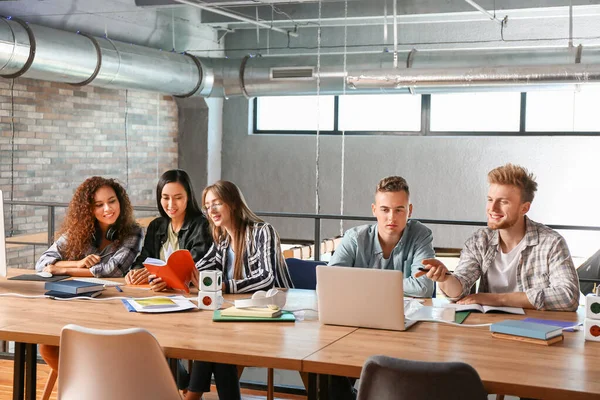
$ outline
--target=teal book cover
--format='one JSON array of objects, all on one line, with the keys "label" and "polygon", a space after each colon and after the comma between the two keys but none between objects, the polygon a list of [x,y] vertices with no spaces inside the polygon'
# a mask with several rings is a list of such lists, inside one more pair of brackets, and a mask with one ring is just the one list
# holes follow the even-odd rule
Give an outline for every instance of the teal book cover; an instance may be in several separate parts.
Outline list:
[{"label": "teal book cover", "polygon": [[562,334],[562,328],[544,324],[523,321],[521,320],[505,320],[500,322],[492,324],[490,327],[490,331],[500,333],[526,337],[543,340],[547,340]]}]

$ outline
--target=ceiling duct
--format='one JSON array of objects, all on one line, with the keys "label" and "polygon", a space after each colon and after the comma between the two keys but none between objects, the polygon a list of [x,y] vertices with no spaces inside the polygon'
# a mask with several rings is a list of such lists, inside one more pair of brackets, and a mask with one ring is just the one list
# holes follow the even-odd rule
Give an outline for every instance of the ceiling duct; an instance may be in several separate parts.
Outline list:
[{"label": "ceiling duct", "polygon": [[25,77],[35,79],[67,83],[79,86],[89,84],[96,86],[111,88],[122,88],[160,92],[181,96],[190,96],[200,88],[202,80],[202,72],[199,61],[193,57],[176,53],[163,51],[102,38],[68,32],[25,23],[19,20],[2,18],[0,22],[0,76],[7,78]]},{"label": "ceiling duct", "polygon": [[9,78],[23,77],[64,83],[167,93],[178,96],[235,97],[316,95],[318,78],[320,78],[320,95],[338,95],[344,93],[344,85],[350,83],[356,88],[346,93],[430,93],[456,91],[515,90],[600,81],[600,47],[589,47],[486,49],[467,49],[408,51],[398,53],[399,68],[393,68],[395,58],[390,54],[347,54],[347,74],[343,69],[344,62],[343,55],[322,55],[320,68],[317,74],[317,56],[220,58],[200,58],[189,55],[163,51],[92,36],[67,32],[26,23],[13,19],[1,18],[0,23],[0,77]]}]

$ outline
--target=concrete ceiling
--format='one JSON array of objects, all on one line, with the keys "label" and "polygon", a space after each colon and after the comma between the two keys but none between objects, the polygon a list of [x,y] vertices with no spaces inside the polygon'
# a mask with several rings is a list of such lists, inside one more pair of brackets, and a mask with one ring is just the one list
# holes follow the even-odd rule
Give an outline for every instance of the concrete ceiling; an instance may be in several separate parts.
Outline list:
[{"label": "concrete ceiling", "polygon": [[[20,18],[33,23],[70,31],[84,31],[99,36],[106,34],[114,39],[162,49],[181,51],[191,49],[213,49],[222,47],[223,28],[254,29],[253,25],[191,6],[180,4],[175,0],[21,0],[17,1],[0,1],[0,14]],[[215,7],[254,19],[258,10],[259,18],[283,29],[294,29],[299,26],[314,26],[318,19],[319,3],[314,0],[191,0],[207,6]],[[393,0],[348,0],[348,20],[344,19],[345,2],[338,0],[321,0],[321,21],[324,26],[341,25],[346,23],[354,25],[375,25],[383,23],[383,14],[387,13],[389,25],[391,21]],[[486,18],[464,0],[397,0],[398,16],[411,19],[411,23],[421,23],[420,18],[455,18],[456,14],[467,12],[481,20]],[[478,4],[492,12],[496,6],[496,13],[502,18],[502,10],[534,9],[569,6],[570,0],[477,0]],[[574,6],[600,5],[600,0],[572,0]]]}]

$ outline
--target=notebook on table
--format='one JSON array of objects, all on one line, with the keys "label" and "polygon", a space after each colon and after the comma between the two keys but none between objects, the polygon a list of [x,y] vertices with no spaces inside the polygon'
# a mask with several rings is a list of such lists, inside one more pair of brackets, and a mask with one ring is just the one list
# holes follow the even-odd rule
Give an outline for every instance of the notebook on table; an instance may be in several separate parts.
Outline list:
[{"label": "notebook on table", "polygon": [[77,280],[63,280],[65,281],[53,282],[46,282],[45,285],[46,290],[56,291],[65,293],[78,294],[98,291],[104,289],[103,285],[90,282],[81,281]]},{"label": "notebook on table", "polygon": [[34,281],[53,282],[60,281],[71,277],[68,275],[54,275],[50,277],[43,277],[36,274],[24,274],[16,276],[7,279],[9,280],[13,280]]},{"label": "notebook on table", "polygon": [[289,312],[282,312],[279,316],[275,317],[267,317],[245,316],[226,316],[222,315],[222,310],[215,310],[213,314],[213,321],[218,322],[295,322],[295,317],[293,313]]},{"label": "notebook on table", "polygon": [[316,266],[317,280],[317,294],[320,323],[327,324],[403,331],[417,322],[405,320],[404,311],[403,278],[403,271],[331,266]]}]

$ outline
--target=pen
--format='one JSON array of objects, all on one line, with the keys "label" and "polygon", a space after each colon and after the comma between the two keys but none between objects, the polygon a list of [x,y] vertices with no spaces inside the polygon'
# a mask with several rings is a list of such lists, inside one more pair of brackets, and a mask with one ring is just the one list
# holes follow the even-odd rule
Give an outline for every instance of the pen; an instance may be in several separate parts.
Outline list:
[{"label": "pen", "polygon": [[[429,272],[430,269],[422,268],[424,267],[419,267],[418,270],[424,272]],[[453,275],[449,272],[446,272],[445,275]]]},{"label": "pen", "polygon": [[116,290],[119,292],[123,292],[123,290],[119,287],[121,286],[115,286]]}]

